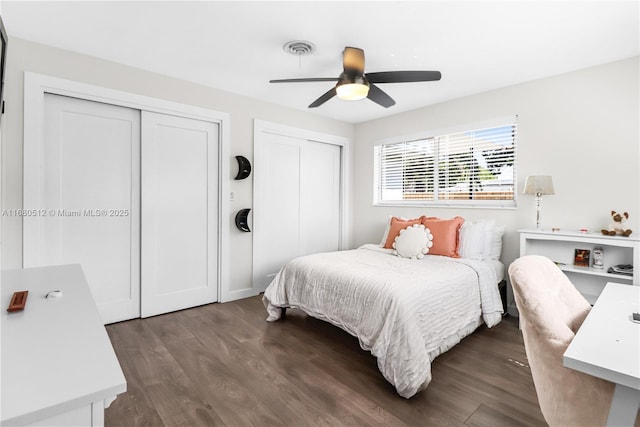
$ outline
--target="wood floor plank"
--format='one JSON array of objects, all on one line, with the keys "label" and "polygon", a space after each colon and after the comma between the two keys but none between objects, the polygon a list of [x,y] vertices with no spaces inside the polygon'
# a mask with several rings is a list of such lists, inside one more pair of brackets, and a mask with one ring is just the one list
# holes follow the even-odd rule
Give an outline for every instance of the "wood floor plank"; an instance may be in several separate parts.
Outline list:
[{"label": "wood floor plank", "polygon": [[[528,399],[524,399],[515,395],[510,392],[511,388],[498,387],[489,380],[478,380],[473,375],[469,375],[468,371],[471,364],[465,372],[457,368],[453,368],[445,363],[437,367],[439,375],[447,377],[449,381],[453,382],[466,393],[473,396],[486,405],[493,407],[500,405],[507,412],[507,415],[516,417],[520,415],[527,416],[532,415],[532,419],[540,420],[540,425],[545,425],[539,409],[534,389]],[[534,421],[531,425],[537,425]]]},{"label": "wood floor plank", "polygon": [[483,404],[472,415],[466,422],[466,425],[473,427],[493,427],[498,426],[521,427],[529,426],[527,424],[503,414],[503,413]]},{"label": "wood floor plank", "polygon": [[[297,363],[298,370],[294,370],[294,365],[290,365],[283,368],[276,364],[268,363],[268,351],[260,352],[254,352],[249,349],[246,338],[242,343],[233,337],[233,331],[207,328],[193,332],[209,351],[214,352],[218,362],[228,367],[231,373],[240,383],[253,392],[259,402],[274,409],[280,407],[277,412],[286,418],[306,411],[308,418],[318,420],[325,424],[338,424],[342,418],[335,417],[351,417],[349,412],[329,414],[322,408],[316,411],[317,401],[322,398],[326,400],[328,396],[321,396],[321,392],[325,391],[326,387],[316,390],[313,399],[308,398],[309,390],[316,384],[305,384],[301,393],[299,385],[295,383],[295,378],[307,374],[310,369],[304,358]],[[315,376],[314,383],[319,379]],[[283,406],[283,401],[288,403]]]},{"label": "wood floor plank", "polygon": [[[508,354],[497,355],[499,354],[488,355],[481,349],[464,346],[465,352],[455,352],[448,358],[443,363],[467,373],[467,375],[481,382],[489,382],[495,386],[502,389],[508,389],[511,394],[522,397],[529,396],[534,389],[533,381],[529,381],[531,371],[508,361],[513,358]],[[467,372],[470,360],[474,361],[475,368],[472,372]],[[522,381],[512,382],[516,378]]]},{"label": "wood floor plank", "polygon": [[132,383],[138,390],[143,390],[148,399],[153,405],[159,417],[165,425],[225,425],[209,402],[202,398],[201,394],[183,371],[167,349],[166,345],[187,339],[190,334],[183,339],[179,339],[177,335],[166,332],[175,328],[161,323],[174,323],[172,319],[159,317],[153,319],[137,320],[130,323],[131,328],[122,327],[130,334],[135,331],[139,334],[135,338],[135,343],[121,347],[118,357],[124,352],[124,360],[128,362],[124,370],[128,383]]},{"label": "wood floor plank", "polygon": [[262,424],[281,425],[285,422],[280,413],[273,412],[263,403],[259,399],[265,391],[257,381],[251,381],[248,385],[245,380],[247,372],[238,372],[237,366],[227,363],[220,353],[206,346],[196,338],[190,338],[185,342],[169,344],[171,351],[180,362],[181,367],[189,376],[206,398],[215,402],[225,402],[219,409],[221,417],[227,425],[258,425]]},{"label": "wood floor plank", "polygon": [[410,399],[400,397],[377,369],[376,359],[368,352],[361,349],[356,338],[330,324],[313,318],[298,310],[289,310],[286,319],[273,323],[266,322],[266,311],[260,296],[223,304],[213,304],[147,319],[140,319],[109,325],[107,329],[128,382],[128,391],[117,399],[104,413],[107,426],[296,426],[426,426],[545,425],[539,409],[517,322],[508,319],[490,330],[483,326],[448,352],[436,358],[432,365],[432,381],[428,388]]},{"label": "wood floor plank", "polygon": [[165,425],[157,411],[149,396],[141,385],[141,381],[133,368],[133,363],[124,349],[116,346],[116,353],[124,372],[127,382],[127,392],[117,398],[107,410],[107,414],[112,413],[116,413],[120,415],[116,417],[109,417],[109,425],[115,427],[139,427],[156,426],[161,427]]},{"label": "wood floor plank", "polygon": [[[363,419],[371,418],[370,422],[374,425],[399,425],[401,421],[368,398],[367,394],[355,393],[348,382],[336,381],[331,370],[316,362],[324,360],[323,355],[315,354],[292,361],[290,354],[292,348],[285,344],[257,339],[241,343],[249,351],[251,358],[257,358],[263,361],[265,366],[272,366],[277,371],[274,377],[276,391],[286,399],[289,391],[295,389],[296,399],[287,399],[295,406],[298,399],[301,405],[300,410],[316,410],[321,413],[326,411],[326,407],[331,407],[335,415],[342,421],[354,416],[358,416],[359,424]],[[345,399],[351,403],[350,405],[340,405]],[[343,372],[345,376],[351,376],[348,370]]]}]

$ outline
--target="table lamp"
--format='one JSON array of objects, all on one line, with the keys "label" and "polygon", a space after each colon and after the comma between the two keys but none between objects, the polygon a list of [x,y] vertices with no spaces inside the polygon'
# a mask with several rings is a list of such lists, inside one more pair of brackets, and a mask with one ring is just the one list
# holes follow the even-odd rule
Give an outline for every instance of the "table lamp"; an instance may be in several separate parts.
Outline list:
[{"label": "table lamp", "polygon": [[523,194],[536,196],[536,228],[541,230],[540,210],[541,212],[541,196],[546,195],[555,195],[551,176],[535,175],[537,176],[528,176],[526,179]]}]

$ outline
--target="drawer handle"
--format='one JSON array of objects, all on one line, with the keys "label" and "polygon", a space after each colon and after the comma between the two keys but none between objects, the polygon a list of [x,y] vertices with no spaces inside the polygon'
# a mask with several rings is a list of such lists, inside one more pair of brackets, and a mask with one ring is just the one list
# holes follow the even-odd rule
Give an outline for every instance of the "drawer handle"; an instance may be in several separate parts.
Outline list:
[{"label": "drawer handle", "polygon": [[24,310],[28,294],[27,290],[21,291],[14,292],[10,302],[10,304],[7,310],[9,312],[13,312],[20,311]]}]

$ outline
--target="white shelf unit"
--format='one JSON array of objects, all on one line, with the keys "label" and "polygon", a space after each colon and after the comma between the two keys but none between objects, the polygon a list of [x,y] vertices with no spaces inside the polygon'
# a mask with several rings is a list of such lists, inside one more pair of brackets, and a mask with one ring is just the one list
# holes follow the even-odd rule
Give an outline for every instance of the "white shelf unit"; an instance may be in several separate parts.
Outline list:
[{"label": "white shelf unit", "polygon": [[[640,264],[640,238],[634,237],[605,236],[600,234],[565,231],[559,231],[527,229],[529,230],[519,230],[520,236],[520,256],[529,255],[543,255],[556,262],[586,299],[593,305],[607,282],[615,282],[630,285],[640,286],[640,274],[635,270]],[[574,266],[575,249],[585,249],[591,251],[591,265],[593,261],[593,250],[596,246],[603,248],[604,256],[604,268],[582,267]],[[620,264],[631,264],[635,267],[633,276],[607,273],[609,267]]]}]

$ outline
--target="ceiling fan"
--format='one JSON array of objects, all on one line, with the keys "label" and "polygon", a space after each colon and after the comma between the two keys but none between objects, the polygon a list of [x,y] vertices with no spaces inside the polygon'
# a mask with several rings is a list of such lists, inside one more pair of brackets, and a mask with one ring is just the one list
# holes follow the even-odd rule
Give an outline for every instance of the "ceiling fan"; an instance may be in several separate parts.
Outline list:
[{"label": "ceiling fan", "polygon": [[271,83],[315,82],[328,81],[337,81],[336,85],[309,105],[309,108],[315,108],[337,95],[340,99],[351,100],[357,100],[367,98],[386,108],[395,105],[395,100],[374,84],[432,81],[441,80],[441,73],[437,71],[393,71],[364,73],[364,51],[358,48],[350,47],[345,47],[343,54],[343,71],[337,78],[303,78],[270,80]]}]

